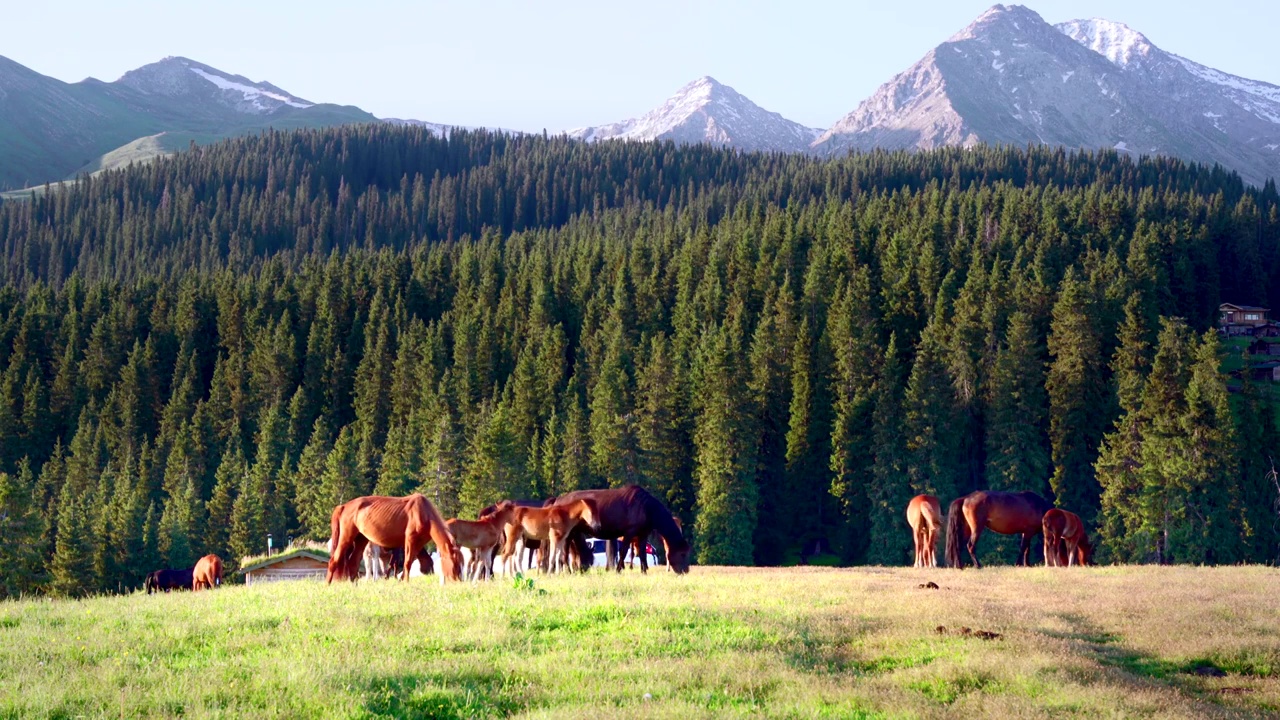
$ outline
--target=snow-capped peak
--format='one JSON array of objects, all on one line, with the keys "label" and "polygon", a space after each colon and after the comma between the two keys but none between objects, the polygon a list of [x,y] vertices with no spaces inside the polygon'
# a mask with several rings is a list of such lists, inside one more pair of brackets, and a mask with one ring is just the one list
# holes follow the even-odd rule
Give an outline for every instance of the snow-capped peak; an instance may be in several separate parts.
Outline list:
[{"label": "snow-capped peak", "polygon": [[782,149],[797,151],[804,150],[820,131],[790,121],[777,114],[764,110],[733,89],[709,76],[703,76],[681,88],[660,106],[640,117],[602,126],[578,128],[566,132],[570,137],[588,141],[614,139],[637,140],[671,139],[680,142],[705,142],[749,149]]},{"label": "snow-capped peak", "polygon": [[1102,55],[1116,65],[1125,68],[1137,60],[1151,56],[1153,46],[1143,34],[1122,23],[1099,18],[1073,20],[1056,25],[1057,29],[1086,47]]},{"label": "snow-capped peak", "polygon": [[172,56],[125,73],[117,82],[145,94],[189,99],[207,104],[211,99],[215,105],[246,114],[270,114],[287,107],[298,108],[309,108],[314,104],[297,97],[267,82],[255,82],[239,75],[233,75],[184,57]]}]

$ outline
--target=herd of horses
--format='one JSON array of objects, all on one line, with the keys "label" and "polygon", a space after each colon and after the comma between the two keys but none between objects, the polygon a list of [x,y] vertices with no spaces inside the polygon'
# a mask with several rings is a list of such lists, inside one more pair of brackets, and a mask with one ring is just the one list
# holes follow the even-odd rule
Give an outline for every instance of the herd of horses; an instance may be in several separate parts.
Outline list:
[{"label": "herd of horses", "polygon": [[[366,576],[408,579],[414,561],[423,575],[436,571],[427,543],[434,543],[438,551],[440,581],[493,578],[496,561],[509,574],[521,569],[526,550],[530,555],[526,565],[550,572],[583,570],[594,564],[589,537],[609,540],[610,564],[620,572],[629,549],[638,555],[642,572],[647,571],[646,546],[651,535],[657,535],[663,546],[669,571],[688,573],[690,548],[678,519],[662,503],[638,485],[619,488],[577,491],[540,501],[505,500],[483,509],[475,520],[453,518],[447,522],[431,502],[418,492],[405,497],[362,496],[340,504],[332,511],[326,581],[359,579],[362,558]],[[946,561],[950,567],[963,568],[962,547],[966,548],[974,566],[981,567],[974,549],[984,530],[1021,537],[1018,565],[1028,565],[1032,539],[1042,533],[1047,566],[1090,565],[1093,548],[1078,515],[1056,507],[1034,492],[976,491],[951,502],[946,521]],[[913,533],[916,567],[936,567],[936,540],[944,522],[938,497],[919,494],[908,503],[907,518]],[[144,587],[148,593],[179,589],[211,589],[221,584],[222,560],[215,555],[206,555],[191,568],[158,570],[146,576]]]},{"label": "herd of horses", "polygon": [[[949,506],[946,524],[946,561],[951,568],[964,568],[961,547],[966,548],[974,566],[982,567],[975,553],[976,545],[984,530],[1022,537],[1017,565],[1028,565],[1032,540],[1038,534],[1043,534],[1045,563],[1048,567],[1091,565],[1093,548],[1079,515],[1056,507],[1035,492],[976,491],[955,500]],[[915,549],[915,567],[937,567],[935,548],[943,522],[939,500],[931,495],[917,495],[908,503],[907,518],[912,530]]]},{"label": "herd of horses", "polygon": [[[475,520],[453,518],[446,522],[436,508],[421,493],[403,497],[369,496],[356,498],[336,506],[332,513],[326,581],[358,579],[361,559],[365,559],[366,574],[386,573],[373,559],[398,550],[404,560],[393,573],[406,580],[415,561],[424,575],[436,570],[425,548],[430,540],[438,549],[440,581],[492,578],[499,553],[503,569],[509,573],[519,569],[523,550],[538,553],[537,565],[549,572],[582,570],[593,565],[590,536],[617,542],[613,566],[621,570],[626,549],[638,548],[642,573],[648,570],[644,547],[652,534],[658,535],[665,549],[668,569],[679,574],[688,572],[690,548],[679,522],[663,504],[638,485],[629,485],[621,488],[577,491],[540,501],[505,500],[483,509]],[[465,565],[461,548],[470,550]]]}]

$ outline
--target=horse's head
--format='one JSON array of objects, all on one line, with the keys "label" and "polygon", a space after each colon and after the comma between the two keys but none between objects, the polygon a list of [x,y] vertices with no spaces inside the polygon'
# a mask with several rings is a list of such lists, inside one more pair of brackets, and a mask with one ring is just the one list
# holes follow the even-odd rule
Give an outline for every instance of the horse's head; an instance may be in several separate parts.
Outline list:
[{"label": "horse's head", "polygon": [[579,501],[581,505],[580,519],[587,524],[593,533],[599,533],[601,528],[601,519],[597,503],[591,499],[583,499]]},{"label": "horse's head", "polygon": [[1087,535],[1082,535],[1077,548],[1077,554],[1076,563],[1082,566],[1088,566],[1092,565],[1093,547],[1090,542]]},{"label": "horse's head", "polygon": [[677,574],[686,574],[689,570],[689,557],[691,549],[689,545],[685,544],[682,548],[670,550],[668,551],[667,560],[669,568]]}]

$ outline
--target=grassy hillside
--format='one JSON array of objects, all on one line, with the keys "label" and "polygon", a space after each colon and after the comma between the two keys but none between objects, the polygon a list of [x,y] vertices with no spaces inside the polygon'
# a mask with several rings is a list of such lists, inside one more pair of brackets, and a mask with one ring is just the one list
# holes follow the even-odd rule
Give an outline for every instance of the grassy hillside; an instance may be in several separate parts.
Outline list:
[{"label": "grassy hillside", "polygon": [[[215,592],[0,604],[0,717],[122,716],[453,717],[522,715],[535,717],[750,716],[913,717],[1058,717],[1062,716],[1253,717],[1280,712],[1280,597],[1274,568],[1145,567],[1062,570],[999,568],[965,572],[900,569],[736,569],[697,567],[687,578],[664,573],[537,578],[533,590],[505,583],[441,586],[432,580],[331,586],[308,582],[226,587]],[[940,590],[918,588],[932,579]],[[976,631],[1000,634],[983,640]]]}]

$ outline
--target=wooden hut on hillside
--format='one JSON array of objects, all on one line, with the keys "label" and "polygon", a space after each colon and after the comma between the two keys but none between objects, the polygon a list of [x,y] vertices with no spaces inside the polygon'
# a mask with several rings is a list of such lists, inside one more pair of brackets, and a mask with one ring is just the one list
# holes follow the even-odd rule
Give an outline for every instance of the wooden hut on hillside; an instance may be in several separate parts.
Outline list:
[{"label": "wooden hut on hillside", "polygon": [[314,578],[324,579],[327,571],[328,561],[327,555],[310,549],[292,548],[283,552],[262,558],[245,558],[242,562],[242,567],[239,573],[244,575],[246,584]]}]

